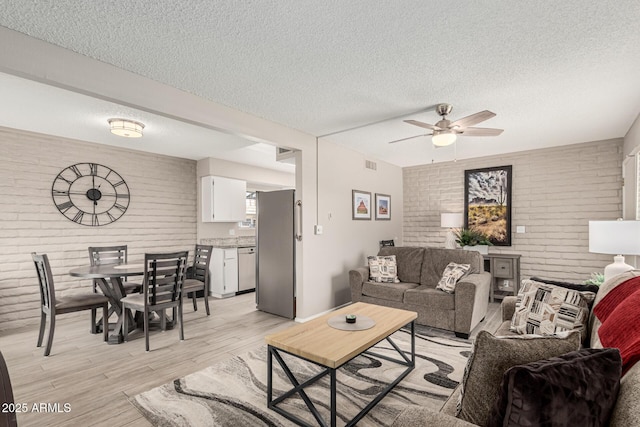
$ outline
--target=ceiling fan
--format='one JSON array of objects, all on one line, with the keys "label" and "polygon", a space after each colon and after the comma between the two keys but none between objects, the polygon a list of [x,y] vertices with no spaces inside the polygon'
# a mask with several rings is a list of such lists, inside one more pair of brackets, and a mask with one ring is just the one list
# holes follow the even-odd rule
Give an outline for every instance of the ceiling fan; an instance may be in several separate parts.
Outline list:
[{"label": "ceiling fan", "polygon": [[430,130],[433,132],[392,141],[389,143],[395,143],[415,138],[429,135],[433,135],[432,140],[433,144],[437,147],[447,146],[455,142],[458,134],[469,136],[499,136],[504,131],[501,129],[470,127],[487,120],[497,115],[487,110],[482,111],[457,120],[453,122],[447,119],[447,115],[453,110],[451,104],[439,104],[436,108],[436,112],[443,118],[434,125],[433,125],[414,120],[404,120],[404,122]]}]

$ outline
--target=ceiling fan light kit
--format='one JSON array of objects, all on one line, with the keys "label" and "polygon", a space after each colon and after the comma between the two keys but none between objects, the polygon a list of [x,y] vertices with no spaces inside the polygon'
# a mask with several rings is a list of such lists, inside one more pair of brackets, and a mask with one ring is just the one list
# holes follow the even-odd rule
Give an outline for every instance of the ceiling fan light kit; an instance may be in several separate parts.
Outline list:
[{"label": "ceiling fan light kit", "polygon": [[427,135],[432,135],[432,143],[437,147],[442,147],[450,145],[456,142],[458,133],[467,136],[499,136],[504,131],[501,129],[483,128],[471,127],[474,125],[494,117],[496,114],[487,110],[482,111],[460,119],[453,121],[448,120],[446,116],[452,111],[452,105],[446,104],[439,104],[436,108],[436,112],[441,116],[441,120],[434,125],[415,120],[404,120],[404,122],[416,126],[433,131],[429,133],[392,141],[389,143],[395,143]]},{"label": "ceiling fan light kit", "polygon": [[442,147],[447,146],[452,144],[456,141],[457,137],[454,131],[446,130],[441,131],[433,131],[432,142],[435,146]]},{"label": "ceiling fan light kit", "polygon": [[143,130],[145,125],[139,122],[134,121],[125,119],[117,118],[112,118],[107,120],[110,126],[110,132],[121,137],[134,138],[139,138],[143,136]]}]

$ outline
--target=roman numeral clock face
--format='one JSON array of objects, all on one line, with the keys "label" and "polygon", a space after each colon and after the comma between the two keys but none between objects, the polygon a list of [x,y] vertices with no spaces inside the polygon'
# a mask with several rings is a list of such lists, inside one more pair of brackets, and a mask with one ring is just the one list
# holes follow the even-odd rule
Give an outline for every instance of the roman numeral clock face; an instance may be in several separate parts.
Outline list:
[{"label": "roman numeral clock face", "polygon": [[68,219],[81,225],[90,226],[100,226],[109,224],[119,219],[127,210],[130,200],[129,188],[123,178],[115,171],[105,166],[93,163],[78,163],[61,171],[54,180],[52,188],[52,196],[57,209]]}]

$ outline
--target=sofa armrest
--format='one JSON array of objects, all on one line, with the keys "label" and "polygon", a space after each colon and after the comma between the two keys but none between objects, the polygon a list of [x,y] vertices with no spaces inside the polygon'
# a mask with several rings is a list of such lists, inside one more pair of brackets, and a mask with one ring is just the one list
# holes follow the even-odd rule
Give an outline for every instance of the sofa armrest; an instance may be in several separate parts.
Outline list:
[{"label": "sofa armrest", "polygon": [[401,412],[392,425],[394,427],[431,427],[435,426],[442,427],[465,427],[476,426],[474,424],[441,412],[437,412],[428,408],[416,405],[410,405]]},{"label": "sofa armrest", "polygon": [[473,328],[485,317],[487,311],[491,280],[491,275],[487,272],[481,272],[468,275],[463,278],[456,284],[455,291],[455,321],[454,332],[468,335]]},{"label": "sofa armrest", "polygon": [[511,321],[515,312],[515,309],[517,297],[515,296],[505,296],[501,304],[501,311],[502,321]]},{"label": "sofa armrest", "polygon": [[361,267],[349,271],[349,277],[351,292],[352,302],[357,302],[361,300],[363,283],[369,279],[369,267]]}]

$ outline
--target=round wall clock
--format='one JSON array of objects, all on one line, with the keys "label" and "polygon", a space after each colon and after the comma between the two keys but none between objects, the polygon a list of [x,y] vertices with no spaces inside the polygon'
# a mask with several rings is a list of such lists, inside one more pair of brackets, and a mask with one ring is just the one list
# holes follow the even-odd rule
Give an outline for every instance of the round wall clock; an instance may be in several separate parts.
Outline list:
[{"label": "round wall clock", "polygon": [[57,209],[68,219],[81,225],[90,226],[100,226],[109,224],[119,219],[127,210],[130,200],[129,188],[123,178],[116,172],[108,167],[94,163],[79,163],[63,169],[56,177],[52,186],[52,196]]}]

